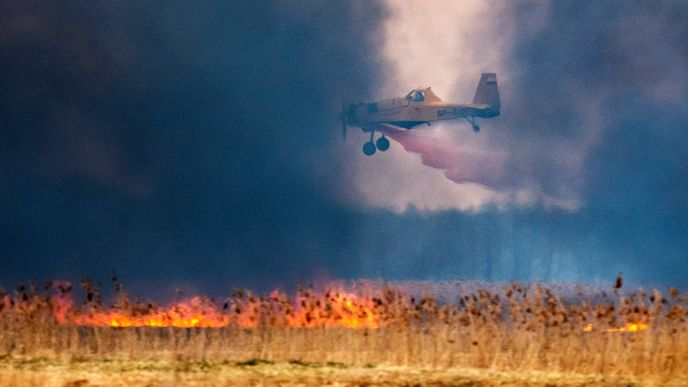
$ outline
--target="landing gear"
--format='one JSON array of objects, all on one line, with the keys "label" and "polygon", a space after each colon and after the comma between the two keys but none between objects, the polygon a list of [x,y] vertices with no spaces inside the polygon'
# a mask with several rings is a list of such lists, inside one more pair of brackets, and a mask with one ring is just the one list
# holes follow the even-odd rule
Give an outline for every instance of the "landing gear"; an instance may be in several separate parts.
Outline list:
[{"label": "landing gear", "polygon": [[471,117],[466,117],[466,119],[472,126],[473,131],[477,133],[480,129],[480,127],[477,123],[475,116],[469,116]]},{"label": "landing gear", "polygon": [[376,151],[376,147],[374,141],[373,143],[374,135],[375,131],[371,131],[370,141],[365,143],[362,148],[364,154],[368,156],[370,156],[374,155]]},{"label": "landing gear", "polygon": [[371,131],[370,141],[365,143],[362,148],[364,155],[371,156],[375,154],[377,150],[384,152],[390,148],[390,143],[388,139],[383,135],[378,140],[374,142],[374,138],[375,132]]},{"label": "landing gear", "polygon": [[374,155],[376,151],[376,147],[374,143],[371,141],[369,141],[364,144],[362,148],[364,154],[368,156],[370,156]]},{"label": "landing gear", "polygon": [[390,143],[388,139],[383,135],[383,136],[379,138],[376,142],[376,147],[382,152],[383,152],[389,149],[390,145]]}]

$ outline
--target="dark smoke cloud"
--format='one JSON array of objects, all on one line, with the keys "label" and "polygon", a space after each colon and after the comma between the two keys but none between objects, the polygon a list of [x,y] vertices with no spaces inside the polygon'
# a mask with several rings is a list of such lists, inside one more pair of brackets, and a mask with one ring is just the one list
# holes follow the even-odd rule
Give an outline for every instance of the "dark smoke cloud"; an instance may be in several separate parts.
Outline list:
[{"label": "dark smoke cloud", "polygon": [[[515,87],[524,91],[522,101],[532,101],[538,106],[549,106],[542,118],[531,118],[524,108],[517,110],[529,116],[515,119],[534,124],[521,126],[521,134],[527,138],[532,132],[549,139],[560,138],[564,141],[584,141],[586,128],[599,126],[599,138],[590,149],[582,178],[584,209],[574,217],[585,227],[581,235],[571,237],[571,246],[582,239],[597,240],[600,252],[591,256],[609,259],[620,269],[640,280],[659,281],[668,279],[684,285],[688,278],[674,271],[688,259],[688,211],[683,198],[688,197],[688,135],[685,124],[688,113],[688,52],[684,43],[688,37],[688,4],[681,2],[661,2],[595,3],[585,8],[573,2],[555,2],[548,23],[532,40],[519,42],[513,58],[529,71]],[[594,101],[597,113],[591,117],[575,109],[586,101]],[[549,181],[557,180],[556,170],[541,168],[539,178]],[[528,5],[516,7],[516,11],[526,23],[530,10]],[[587,259],[583,250],[575,256]],[[539,164],[547,165],[546,159]]]},{"label": "dark smoke cloud", "polygon": [[[593,164],[603,149],[614,144],[627,144],[628,154],[656,153],[658,149],[648,149],[647,145],[632,143],[633,134],[626,129],[627,121],[619,118],[633,116],[635,121],[650,118],[654,120],[670,119],[686,113],[683,107],[688,96],[685,86],[688,82],[688,71],[684,65],[688,56],[683,42],[688,32],[685,22],[688,18],[688,7],[681,3],[668,1],[655,3],[631,2],[622,6],[613,2],[592,3],[585,7],[567,1],[552,5],[551,14],[539,32],[517,42],[513,55],[513,65],[526,70],[523,77],[513,86],[519,96],[511,102],[515,105],[510,111],[509,127],[522,140],[518,144],[519,154],[537,154],[534,170],[538,179],[554,187],[565,185],[558,181],[558,163],[554,162],[567,156],[537,151],[542,146],[570,145],[575,149],[575,143],[589,143]],[[534,3],[521,3],[513,7],[519,21],[526,25],[539,22],[532,18],[541,16],[532,9],[539,7]],[[655,136],[673,136],[678,128],[653,124],[646,127],[645,132]],[[601,182],[580,182],[585,190]],[[614,173],[635,174],[633,168],[625,168]],[[586,163],[586,172],[596,170]],[[632,99],[644,106],[640,111]],[[657,166],[648,162],[648,167],[653,169]]]},{"label": "dark smoke cloud", "polygon": [[2,281],[8,286],[21,277],[35,279],[88,275],[106,279],[113,268],[132,284],[163,283],[169,288],[186,283],[217,290],[230,284],[268,286],[327,275],[351,276],[356,264],[337,264],[356,217],[333,204],[312,174],[315,162],[329,172],[330,185],[336,183],[337,166],[322,149],[332,148],[340,100],[363,94],[375,85],[377,66],[372,52],[377,22],[383,15],[379,5],[360,2],[317,4],[306,2],[167,2],[158,6],[147,2],[10,2],[0,5],[0,214]]},{"label": "dark smoke cloud", "polygon": [[[266,288],[326,277],[537,279],[546,280],[612,280],[620,270],[633,282],[687,284],[688,210],[687,58],[688,18],[683,2],[582,3],[557,1],[544,21],[539,3],[510,4],[516,19],[515,46],[509,57],[521,74],[509,85],[515,98],[504,104],[497,141],[515,151],[512,158],[524,161],[545,193],[558,197],[571,191],[570,174],[561,175],[562,154],[541,149],[577,149],[576,144],[589,139],[584,165],[574,185],[583,205],[578,211],[539,208],[487,208],[478,213],[395,213],[347,206],[332,194],[348,190],[335,152],[340,146],[336,120],[340,100],[368,100],[379,78],[376,31],[386,11],[368,2],[315,4],[296,2],[165,3],[163,8],[139,2],[56,3],[3,2],[0,14],[0,279],[6,287],[18,279],[74,278],[85,274],[103,279],[115,268],[126,283],[152,294],[151,286],[195,285],[199,291],[223,292],[228,284]],[[458,181],[474,181],[475,169],[451,177]],[[504,179],[488,184],[512,184],[511,175],[501,172]]]}]

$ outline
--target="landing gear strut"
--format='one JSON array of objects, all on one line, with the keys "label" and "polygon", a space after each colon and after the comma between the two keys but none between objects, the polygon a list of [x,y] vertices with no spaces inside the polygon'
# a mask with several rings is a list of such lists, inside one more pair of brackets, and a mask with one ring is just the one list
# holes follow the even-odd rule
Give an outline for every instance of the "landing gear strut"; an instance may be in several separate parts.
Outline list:
[{"label": "landing gear strut", "polygon": [[480,127],[477,123],[475,116],[470,116],[472,117],[466,117],[466,120],[472,125],[472,129],[477,133],[478,131],[479,133]]},{"label": "landing gear strut", "polygon": [[376,151],[376,147],[374,141],[373,143],[374,135],[374,131],[371,131],[371,134],[370,141],[365,143],[362,148],[364,154],[368,156],[370,156],[374,155]]}]

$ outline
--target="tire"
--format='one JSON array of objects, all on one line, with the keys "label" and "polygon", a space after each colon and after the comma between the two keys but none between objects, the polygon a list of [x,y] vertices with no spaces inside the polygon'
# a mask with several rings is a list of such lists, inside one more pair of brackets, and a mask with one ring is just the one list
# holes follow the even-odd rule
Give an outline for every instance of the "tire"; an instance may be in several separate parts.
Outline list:
[{"label": "tire", "polygon": [[382,152],[383,152],[389,149],[390,145],[390,143],[388,139],[387,138],[383,136],[384,137],[380,137],[376,142],[376,148]]},{"label": "tire", "polygon": [[368,156],[370,156],[374,155],[376,151],[376,147],[374,143],[371,141],[372,142],[367,142],[363,145],[362,149],[364,154]]}]

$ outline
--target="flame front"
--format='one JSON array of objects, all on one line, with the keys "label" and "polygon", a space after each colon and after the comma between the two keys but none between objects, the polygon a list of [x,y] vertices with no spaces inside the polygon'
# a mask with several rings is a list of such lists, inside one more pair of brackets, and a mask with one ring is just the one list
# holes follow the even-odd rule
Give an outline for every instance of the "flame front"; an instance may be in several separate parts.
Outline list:
[{"label": "flame front", "polygon": [[219,308],[207,298],[195,297],[182,301],[178,301],[167,307],[149,306],[145,308],[129,306],[125,307],[73,309],[73,302],[66,298],[59,298],[53,301],[55,318],[58,323],[86,326],[106,326],[119,328],[136,327],[167,327],[190,328],[194,327],[215,328],[225,327],[233,324],[245,328],[252,328],[264,324],[309,328],[323,326],[354,328],[376,328],[381,326],[379,314],[375,312],[373,300],[342,292],[328,292],[322,295],[316,295],[312,293],[299,294],[292,301],[283,293],[274,290],[268,298],[261,298],[250,295],[238,297],[231,303],[225,303],[224,308]]},{"label": "flame front", "polygon": [[[209,299],[204,297],[194,297],[174,303],[167,307],[135,305],[125,304],[108,308],[75,308],[71,298],[60,298],[53,300],[53,313],[57,322],[61,324],[123,328],[132,327],[220,328],[233,325],[245,328],[254,328],[262,325],[283,326],[297,328],[333,327],[356,328],[379,328],[393,320],[388,313],[390,304],[383,306],[379,298],[367,297],[341,291],[318,293],[311,291],[300,292],[293,298],[289,298],[285,293],[275,290],[266,297],[258,297],[249,292],[237,294],[221,308]],[[635,322],[619,327],[598,330],[591,324],[583,325],[582,332],[600,331],[605,332],[638,332],[648,329],[648,323]],[[413,309],[406,305],[404,310],[408,314]]]},{"label": "flame front", "polygon": [[636,332],[644,330],[648,328],[648,325],[643,323],[629,323],[622,327],[608,329],[605,331],[610,332]]},{"label": "flame front", "polygon": [[85,313],[79,313],[74,316],[73,323],[77,325],[108,326],[121,328],[130,327],[177,327],[181,328],[202,327],[223,327],[228,325],[230,321],[229,316],[224,315],[212,304],[199,297],[194,297],[186,301],[178,302],[167,308],[160,310],[154,309],[144,313],[126,312],[113,309],[109,310],[98,310]]},{"label": "flame front", "polygon": [[[273,326],[300,328],[333,327],[352,328],[376,328],[398,324],[419,326],[441,321],[447,324],[464,326],[491,321],[496,324],[507,324],[514,329],[534,330],[539,323],[545,326],[567,326],[581,332],[638,332],[646,330],[659,318],[674,320],[683,318],[684,308],[676,291],[672,296],[676,301],[665,309],[661,293],[653,294],[648,307],[643,294],[623,299],[621,309],[608,302],[593,304],[584,299],[579,303],[565,304],[548,289],[536,286],[529,292],[524,286],[515,283],[505,289],[501,300],[498,294],[482,289],[460,296],[457,303],[441,301],[429,294],[419,297],[402,288],[362,284],[346,291],[339,285],[333,284],[334,290],[316,291],[312,288],[298,288],[294,297],[277,290],[269,294],[260,296],[248,290],[235,290],[226,299],[216,302],[207,297],[193,297],[177,301],[165,306],[131,301],[121,286],[116,286],[117,296],[112,307],[103,306],[99,292],[88,282],[82,284],[86,294],[85,301],[80,307],[72,298],[71,285],[66,281],[54,281],[44,297],[22,284],[14,296],[0,292],[0,317],[6,316],[15,319],[33,319],[65,325],[90,326],[123,328],[134,327],[218,328],[230,326],[249,328]],[[614,321],[630,321],[624,325],[616,326]]]},{"label": "flame front", "polygon": [[[628,323],[622,327],[605,329],[604,332],[636,332],[645,330],[649,327],[648,324],[642,323]],[[583,329],[584,332],[592,332],[594,329],[592,324],[587,324]]]},{"label": "flame front", "polygon": [[297,327],[338,326],[350,328],[378,328],[381,324],[379,313],[375,313],[374,308],[369,299],[360,301],[355,294],[350,294],[337,292],[330,294],[326,294],[324,304],[317,302],[314,304],[310,304],[304,299],[299,300],[301,307],[292,314],[287,316],[288,326]]}]

